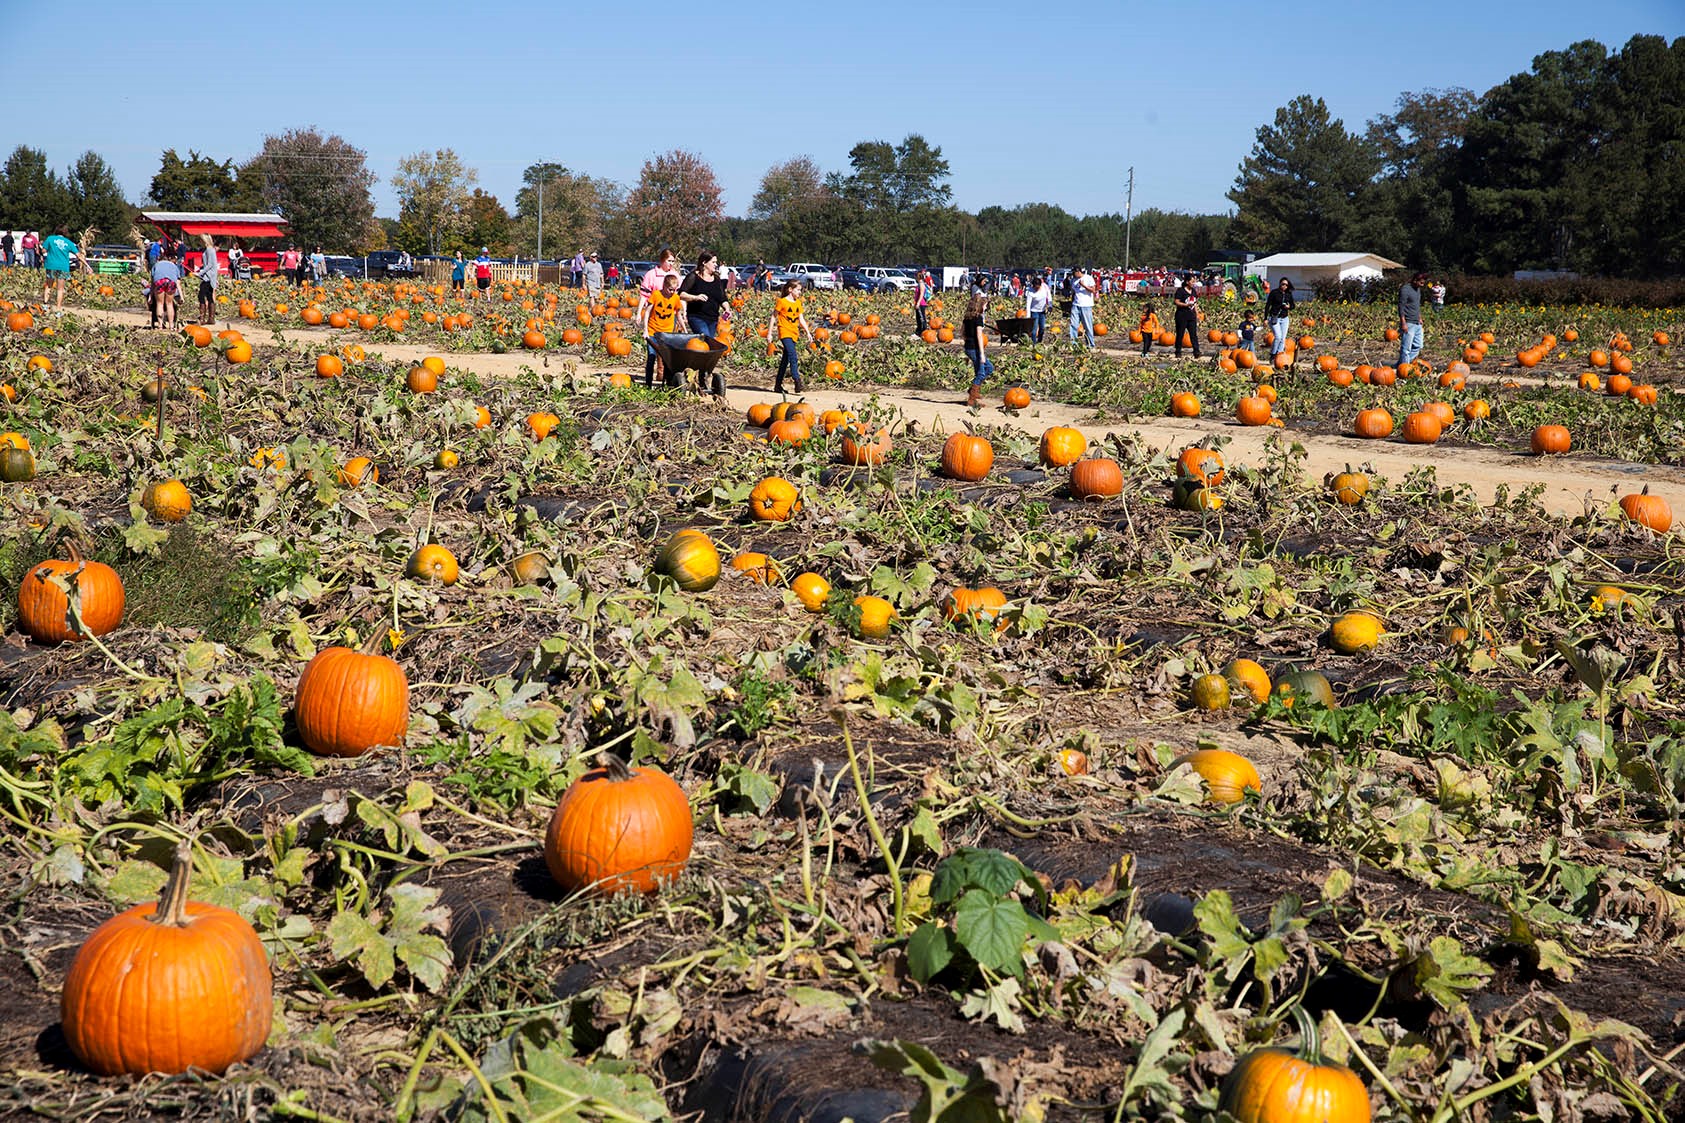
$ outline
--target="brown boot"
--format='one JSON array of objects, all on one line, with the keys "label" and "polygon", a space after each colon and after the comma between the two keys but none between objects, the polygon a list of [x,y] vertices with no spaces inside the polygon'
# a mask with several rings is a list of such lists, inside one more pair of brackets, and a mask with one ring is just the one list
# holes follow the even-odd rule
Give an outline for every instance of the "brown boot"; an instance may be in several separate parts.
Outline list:
[{"label": "brown boot", "polygon": [[975,407],[979,405],[981,400],[980,387],[974,384],[969,387],[967,398],[967,403],[968,407]]}]

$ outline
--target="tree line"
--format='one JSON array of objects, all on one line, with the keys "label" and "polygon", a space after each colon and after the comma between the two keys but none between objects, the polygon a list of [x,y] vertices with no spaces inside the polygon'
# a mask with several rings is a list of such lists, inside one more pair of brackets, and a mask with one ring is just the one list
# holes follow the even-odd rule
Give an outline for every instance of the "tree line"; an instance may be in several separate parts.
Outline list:
[{"label": "tree line", "polygon": [[[1685,273],[1685,41],[1638,35],[1616,52],[1590,40],[1536,57],[1530,68],[1478,96],[1465,88],[1402,93],[1391,112],[1350,130],[1315,96],[1296,97],[1259,130],[1229,192],[1232,214],[1194,214],[1162,210],[1077,216],[1046,202],[966,211],[953,205],[949,162],[923,135],[856,143],[844,169],[824,170],[808,156],[791,158],[766,169],[745,215],[726,216],[716,175],[703,156],[678,149],[650,157],[630,187],[552,162],[528,165],[510,207],[480,186],[477,173],[449,148],[414,153],[400,161],[391,181],[400,206],[396,218],[376,218],[365,153],[341,137],[305,128],[265,137],[259,152],[245,162],[166,150],[147,191],[150,204],[173,210],[274,210],[288,219],[297,242],[338,252],[396,247],[419,254],[488,249],[503,255],[562,257],[590,248],[609,258],[646,258],[664,244],[688,254],[706,244],[729,262],[949,263],[988,267],[1076,264],[1198,265],[1227,250],[1274,252],[1345,250],[1376,252],[1414,267],[1484,274],[1551,268],[1622,278]],[[91,151],[59,176],[38,150],[19,146],[0,173],[0,226],[100,228],[106,240],[126,240],[129,212],[108,166]]]}]

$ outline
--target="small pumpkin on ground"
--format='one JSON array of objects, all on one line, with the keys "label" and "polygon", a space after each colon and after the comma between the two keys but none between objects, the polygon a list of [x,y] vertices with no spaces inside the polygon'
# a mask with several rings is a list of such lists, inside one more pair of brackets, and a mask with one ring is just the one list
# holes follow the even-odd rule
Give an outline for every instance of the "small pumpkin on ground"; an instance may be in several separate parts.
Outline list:
[{"label": "small pumpkin on ground", "polygon": [[1069,486],[1072,497],[1079,500],[1120,496],[1123,486],[1123,479],[1120,467],[1115,460],[1103,458],[1081,460],[1072,466]]},{"label": "small pumpkin on ground", "polygon": [[854,604],[859,611],[858,634],[864,638],[886,638],[889,634],[891,623],[898,615],[893,605],[885,599],[870,595],[855,597]]},{"label": "small pumpkin on ground", "polygon": [[400,745],[407,730],[409,718],[407,677],[401,666],[389,657],[336,646],[323,649],[313,657],[300,678],[295,696],[295,722],[305,746],[319,755],[356,757],[379,745]]},{"label": "small pumpkin on ground", "polygon": [[675,581],[679,588],[687,592],[704,592],[714,587],[721,574],[721,562],[716,546],[706,534],[691,527],[675,532],[655,559],[655,571]]},{"label": "small pumpkin on ground", "polygon": [[1185,764],[1189,766],[1205,780],[1211,802],[1230,804],[1241,802],[1247,789],[1261,793],[1261,779],[1254,765],[1240,754],[1220,749],[1201,749],[1182,755],[1172,762],[1172,768]]},{"label": "small pumpkin on ground", "polygon": [[765,522],[784,522],[801,511],[802,507],[798,492],[794,485],[781,477],[774,476],[761,479],[750,492],[749,509],[752,520]]},{"label": "small pumpkin on ground", "polygon": [[991,443],[985,438],[962,433],[955,433],[946,440],[941,457],[942,473],[952,479],[968,482],[977,482],[985,478],[993,464],[994,454]]},{"label": "small pumpkin on ground", "polygon": [[152,482],[144,491],[141,500],[142,507],[155,518],[162,522],[174,523],[182,520],[191,512],[193,504],[192,495],[181,481],[173,479]]},{"label": "small pumpkin on ground", "polygon": [[1315,1024],[1301,1006],[1293,1007],[1303,1038],[1298,1052],[1278,1047],[1259,1048],[1242,1057],[1224,1079],[1217,1108],[1241,1123],[1285,1123],[1302,1119],[1343,1123],[1369,1123],[1372,1117],[1367,1089],[1353,1070],[1322,1058]]},{"label": "small pumpkin on ground", "polygon": [[444,546],[429,543],[413,552],[406,566],[406,575],[412,579],[436,581],[444,585],[454,585],[459,577],[459,566],[454,554]]},{"label": "small pumpkin on ground", "polygon": [[59,582],[78,590],[82,626],[90,634],[101,637],[115,629],[121,620],[124,607],[124,586],[117,572],[103,563],[84,560],[76,546],[71,544],[69,560],[47,560],[33,567],[23,578],[18,591],[19,626],[37,642],[56,643],[85,639],[71,618],[68,594]]}]

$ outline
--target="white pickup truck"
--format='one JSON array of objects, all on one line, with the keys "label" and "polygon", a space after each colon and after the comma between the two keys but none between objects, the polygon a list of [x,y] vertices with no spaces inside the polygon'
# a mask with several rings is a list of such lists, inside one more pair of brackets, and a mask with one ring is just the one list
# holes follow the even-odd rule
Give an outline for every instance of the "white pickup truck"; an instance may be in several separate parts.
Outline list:
[{"label": "white pickup truck", "polygon": [[815,263],[793,263],[786,268],[786,274],[801,281],[805,287],[813,289],[836,289],[841,287],[840,282],[835,273],[824,265]]},{"label": "white pickup truck", "polygon": [[916,279],[900,269],[870,266],[860,268],[860,273],[869,280],[874,292],[907,291],[916,287]]}]

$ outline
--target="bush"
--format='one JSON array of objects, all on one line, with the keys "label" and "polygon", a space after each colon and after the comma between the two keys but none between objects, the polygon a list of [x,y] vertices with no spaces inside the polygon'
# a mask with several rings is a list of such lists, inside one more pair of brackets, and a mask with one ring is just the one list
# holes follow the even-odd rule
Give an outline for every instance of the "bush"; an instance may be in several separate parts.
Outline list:
[{"label": "bush", "polygon": [[[1447,304],[1479,304],[1522,303],[1559,305],[1590,304],[1611,307],[1677,307],[1685,305],[1685,278],[1639,280],[1607,277],[1585,277],[1522,281],[1510,277],[1430,274],[1430,279],[1443,281],[1447,288]],[[1363,281],[1316,282],[1312,292],[1318,300],[1394,304],[1398,289],[1411,274],[1401,270],[1391,271],[1379,280]]]}]

